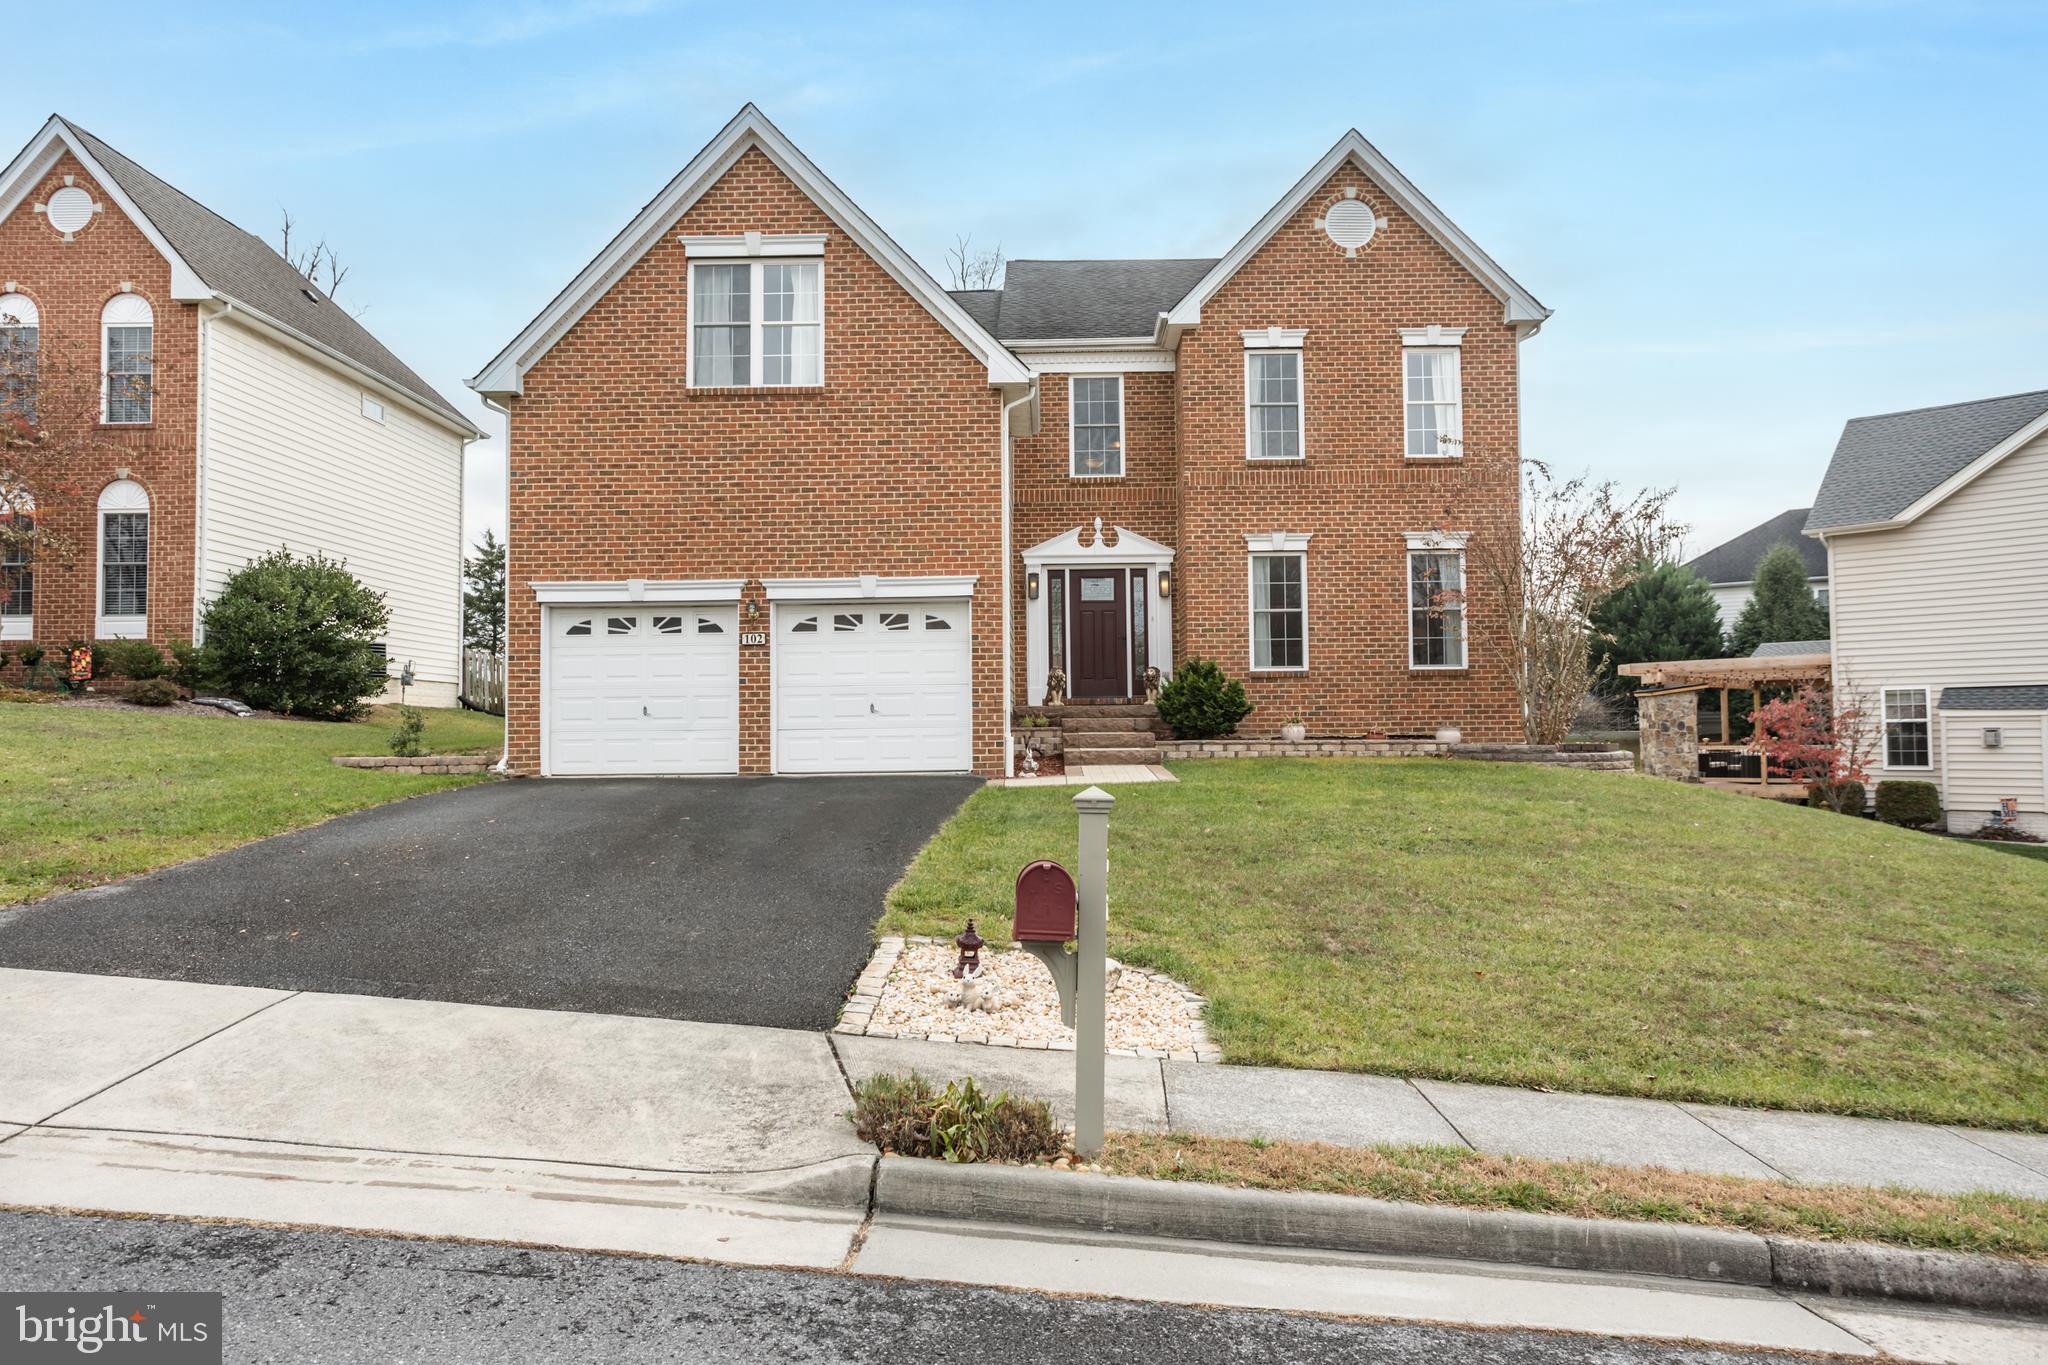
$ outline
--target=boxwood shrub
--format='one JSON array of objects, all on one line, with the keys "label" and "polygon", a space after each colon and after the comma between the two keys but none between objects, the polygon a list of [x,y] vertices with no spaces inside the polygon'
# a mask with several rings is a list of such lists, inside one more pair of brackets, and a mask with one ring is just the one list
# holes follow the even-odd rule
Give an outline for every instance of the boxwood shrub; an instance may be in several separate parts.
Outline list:
[{"label": "boxwood shrub", "polygon": [[1215,661],[1192,657],[1180,665],[1162,689],[1157,703],[1160,716],[1178,738],[1189,740],[1209,739],[1229,734],[1254,709],[1241,682],[1226,677]]},{"label": "boxwood shrub", "polygon": [[1938,786],[1932,782],[1917,780],[1885,780],[1876,786],[1875,811],[1878,819],[1891,824],[1913,827],[1931,826],[1941,820],[1942,812]]}]

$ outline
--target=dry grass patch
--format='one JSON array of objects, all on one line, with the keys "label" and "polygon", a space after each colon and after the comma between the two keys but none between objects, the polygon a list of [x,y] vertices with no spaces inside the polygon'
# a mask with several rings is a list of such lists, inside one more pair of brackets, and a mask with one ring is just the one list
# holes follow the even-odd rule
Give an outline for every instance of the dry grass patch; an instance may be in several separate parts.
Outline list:
[{"label": "dry grass patch", "polygon": [[1324,1144],[1114,1132],[1108,1136],[1101,1168],[1115,1174],[1273,1190],[1316,1191],[1405,1202],[1652,1222],[1694,1224],[1821,1240],[1854,1241],[2048,1261],[2048,1202],[1995,1194],[1951,1196],[1906,1190],[1834,1185],[1802,1185],[1757,1179],[1491,1155],[1443,1147],[1348,1148]]}]

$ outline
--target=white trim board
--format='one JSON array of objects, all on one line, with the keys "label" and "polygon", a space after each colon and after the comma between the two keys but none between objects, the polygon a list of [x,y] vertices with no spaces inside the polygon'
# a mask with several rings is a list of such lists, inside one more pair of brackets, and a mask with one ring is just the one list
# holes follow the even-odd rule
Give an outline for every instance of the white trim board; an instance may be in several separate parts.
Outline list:
[{"label": "white trim board", "polygon": [[67,150],[74,156],[111,203],[120,209],[171,267],[171,299],[186,302],[210,300],[215,294],[188,263],[175,251],[154,224],[125,193],[60,116],[52,115],[40,130],[0,174],[0,220],[9,217]]},{"label": "white trim board", "polygon": [[556,582],[529,582],[536,601],[544,605],[600,605],[646,603],[730,603],[739,601],[745,579],[709,580],[661,580],[629,579],[623,580]]},{"label": "white trim board", "polygon": [[859,576],[768,579],[762,580],[769,602],[832,602],[871,599],[910,599],[971,598],[979,575],[882,576],[868,574]]},{"label": "white trim board", "polygon": [[981,325],[817,167],[753,104],[749,102],[521,332],[469,381],[469,388],[495,398],[523,393],[523,376],[749,149],[758,149],[804,194],[986,366],[990,384],[1027,384],[1031,377],[1027,368]]}]

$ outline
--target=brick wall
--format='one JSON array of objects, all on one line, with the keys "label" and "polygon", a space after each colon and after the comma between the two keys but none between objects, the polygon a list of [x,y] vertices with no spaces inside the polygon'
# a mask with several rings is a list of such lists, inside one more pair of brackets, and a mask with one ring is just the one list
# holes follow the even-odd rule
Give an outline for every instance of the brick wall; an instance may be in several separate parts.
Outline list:
[{"label": "brick wall", "polygon": [[[527,584],[533,581],[744,577],[746,601],[763,601],[763,577],[976,574],[973,655],[974,763],[988,773],[1002,767],[1000,584],[1000,402],[983,365],[757,150],[750,150],[677,221],[526,375],[524,396],[511,400],[508,731],[512,767],[539,771],[539,608]],[[677,235],[738,233],[827,233],[823,267],[825,384],[808,390],[690,390],[685,371],[687,262]],[[769,769],[771,720],[767,648],[744,647],[741,656],[741,768],[750,773]],[[758,619],[742,618],[742,629],[769,629],[765,605]]]},{"label": "brick wall", "polygon": [[[68,153],[4,221],[0,221],[0,284],[33,299],[40,314],[40,356],[46,377],[59,370],[96,375],[100,364],[100,311],[127,284],[153,308],[155,391],[151,424],[139,426],[92,426],[93,444],[64,475],[70,490],[58,496],[45,494],[38,518],[71,544],[68,560],[46,553],[36,566],[35,640],[53,648],[94,635],[97,582],[97,499],[102,488],[124,475],[145,486],[151,499],[148,581],[148,635],[160,644],[191,637],[195,576],[197,308],[171,301],[169,264]],[[64,184],[68,175],[104,207],[67,243],[33,208]],[[61,414],[44,411],[51,428],[65,426]]]}]

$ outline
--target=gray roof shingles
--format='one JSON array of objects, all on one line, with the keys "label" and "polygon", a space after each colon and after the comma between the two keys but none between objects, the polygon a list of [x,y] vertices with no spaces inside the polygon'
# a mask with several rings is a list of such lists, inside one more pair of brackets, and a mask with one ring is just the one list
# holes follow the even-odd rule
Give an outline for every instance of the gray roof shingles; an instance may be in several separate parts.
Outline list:
[{"label": "gray roof shingles", "polygon": [[[346,312],[311,285],[270,246],[214,213],[69,120],[60,120],[209,288],[306,336],[454,420],[474,429],[473,424]],[[303,291],[310,287],[318,297],[310,300]]]},{"label": "gray roof shingles", "polygon": [[949,290],[950,295],[975,321],[992,335],[996,335],[1003,291],[999,289]]},{"label": "gray roof shingles", "polygon": [[2048,684],[2034,684],[1943,688],[1939,703],[1941,710],[2029,711],[2048,710]]},{"label": "gray roof shingles", "polygon": [[1751,657],[1770,657],[1812,654],[1827,654],[1831,652],[1831,642],[1827,639],[1814,640],[1765,642],[1758,645],[1752,652]]},{"label": "gray roof shingles", "polygon": [[1891,519],[2023,427],[2048,412],[2048,389],[2039,391],[1851,419],[1845,425],[1805,527],[1816,531],[1883,522]]},{"label": "gray roof shingles", "polygon": [[1002,341],[1152,337],[1159,313],[1172,309],[1217,262],[1213,259],[1009,261],[998,303],[995,334]]},{"label": "gray roof shingles", "polygon": [[1722,584],[1747,583],[1753,581],[1756,565],[1764,554],[1778,545],[1789,545],[1800,553],[1809,578],[1826,578],[1828,574],[1827,552],[1823,543],[1802,534],[1811,509],[1795,507],[1692,559],[1687,566],[1711,583]]}]

